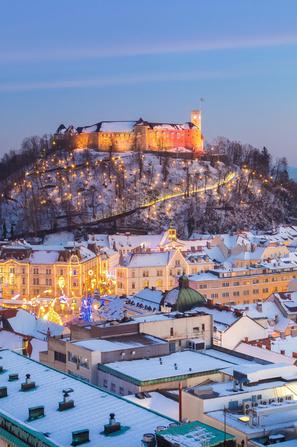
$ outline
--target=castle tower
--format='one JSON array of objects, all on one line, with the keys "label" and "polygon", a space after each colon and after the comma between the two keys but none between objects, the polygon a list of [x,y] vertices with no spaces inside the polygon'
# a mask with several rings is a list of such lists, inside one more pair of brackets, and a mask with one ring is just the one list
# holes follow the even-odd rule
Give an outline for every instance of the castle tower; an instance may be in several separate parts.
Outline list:
[{"label": "castle tower", "polygon": [[191,113],[191,123],[198,127],[201,131],[201,111],[199,110],[193,110]]}]

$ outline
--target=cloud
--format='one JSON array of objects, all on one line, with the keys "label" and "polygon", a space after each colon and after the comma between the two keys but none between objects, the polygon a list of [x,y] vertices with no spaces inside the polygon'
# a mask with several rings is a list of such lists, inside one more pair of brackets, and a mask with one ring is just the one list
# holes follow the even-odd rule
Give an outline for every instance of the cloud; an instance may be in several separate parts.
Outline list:
[{"label": "cloud", "polygon": [[216,70],[205,70],[181,72],[155,73],[150,73],[135,75],[120,75],[105,77],[99,77],[91,79],[72,79],[57,81],[40,81],[32,82],[10,83],[0,83],[0,92],[12,92],[42,90],[73,89],[81,88],[102,87],[139,84],[165,82],[183,82],[207,79],[222,79],[239,77],[239,76],[255,74],[255,71],[229,69],[221,69]]},{"label": "cloud", "polygon": [[289,45],[297,45],[297,34],[278,34],[280,35],[233,37],[227,38],[220,40],[210,40],[194,39],[186,41],[152,42],[147,42],[128,44],[122,44],[100,47],[70,48],[44,49],[39,51],[8,51],[0,50],[0,63],[25,62],[54,61],[62,60],[66,61],[73,60],[81,60],[105,58],[113,58],[135,56],[143,56],[169,54],[179,54],[193,52],[202,52],[232,50],[254,48],[271,47]]}]

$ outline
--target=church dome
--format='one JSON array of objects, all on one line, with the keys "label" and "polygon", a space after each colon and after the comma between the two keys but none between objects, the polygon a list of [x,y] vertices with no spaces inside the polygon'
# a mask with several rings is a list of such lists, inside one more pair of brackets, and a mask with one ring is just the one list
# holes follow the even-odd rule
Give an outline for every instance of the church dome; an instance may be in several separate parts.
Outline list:
[{"label": "church dome", "polygon": [[201,294],[197,291],[189,287],[189,280],[186,275],[182,275],[179,279],[179,286],[168,291],[164,296],[163,300],[163,304],[172,307],[172,310],[182,312],[190,310],[196,307],[202,306],[206,304],[206,298]]}]

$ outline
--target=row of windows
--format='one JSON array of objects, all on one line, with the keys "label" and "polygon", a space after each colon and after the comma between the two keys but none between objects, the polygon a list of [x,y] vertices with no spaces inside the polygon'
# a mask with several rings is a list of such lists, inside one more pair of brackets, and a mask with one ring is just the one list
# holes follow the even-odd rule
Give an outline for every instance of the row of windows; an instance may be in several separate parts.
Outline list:
[{"label": "row of windows", "polygon": [[[222,292],[222,297],[225,298],[229,297],[230,296],[238,297],[241,295],[240,291],[235,291],[232,293],[226,292]],[[242,293],[243,296],[247,296],[250,295],[250,290],[244,290]],[[212,299],[219,298],[219,294],[217,293],[212,293],[211,296]],[[255,295],[260,293],[260,290],[258,289],[253,289],[251,294],[253,294]],[[262,291],[262,293],[269,293],[269,289],[267,288],[263,288]],[[277,292],[279,288],[275,287],[273,292]]]},{"label": "row of windows", "polygon": [[[275,282],[283,281],[287,281],[291,278],[296,278],[296,275],[293,275],[288,278],[289,277],[281,277],[281,276],[274,278],[276,277],[268,278],[264,278],[262,282],[264,283]],[[223,287],[238,286],[242,286],[251,284],[251,282],[249,281],[244,281],[241,283],[238,281],[236,281],[231,284],[230,282],[223,282],[221,286]],[[209,284],[203,283],[198,285],[200,289],[204,289],[208,288]],[[253,281],[252,279],[252,284],[258,284],[260,283],[259,279],[254,279]]]}]

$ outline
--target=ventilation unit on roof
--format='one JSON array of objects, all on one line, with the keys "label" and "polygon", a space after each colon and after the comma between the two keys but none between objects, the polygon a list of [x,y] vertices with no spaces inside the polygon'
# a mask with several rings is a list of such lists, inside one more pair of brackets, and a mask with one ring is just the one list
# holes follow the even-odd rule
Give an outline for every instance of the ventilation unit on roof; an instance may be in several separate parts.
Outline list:
[{"label": "ventilation unit on roof", "polygon": [[4,387],[0,387],[0,398],[7,397],[8,393],[7,392],[7,388],[5,385]]},{"label": "ventilation unit on roof", "polygon": [[72,441],[71,445],[73,446],[77,446],[85,443],[90,441],[89,436],[89,430],[87,429],[81,429],[83,430],[79,430],[72,432]]},{"label": "ventilation unit on roof", "polygon": [[45,416],[44,411],[44,406],[38,406],[34,407],[31,407],[28,409],[29,413],[29,419],[27,420],[32,421],[38,419],[39,419]]},{"label": "ventilation unit on roof", "polygon": [[156,445],[156,439],[155,434],[151,433],[147,433],[143,435],[142,441],[142,445],[145,447],[155,447]]},{"label": "ventilation unit on roof", "polygon": [[34,381],[31,381],[31,377],[30,374],[26,374],[26,377],[25,382],[21,384],[21,391],[28,391],[32,389],[36,388],[36,385]]},{"label": "ventilation unit on roof", "polygon": [[61,402],[59,402],[58,411],[64,411],[69,409],[74,408],[74,400],[68,398],[71,392],[73,392],[73,389],[69,388],[70,389],[64,389],[63,392],[63,401]]},{"label": "ventilation unit on roof", "polygon": [[9,374],[8,382],[9,380],[9,382],[16,381],[19,379],[19,375],[17,374]]},{"label": "ventilation unit on roof", "polygon": [[104,425],[104,434],[106,434],[107,435],[121,430],[121,424],[115,420],[115,415],[114,413],[110,413],[109,422],[108,424]]},{"label": "ventilation unit on roof", "polygon": [[1,375],[4,371],[3,366],[0,366],[0,373]]}]

